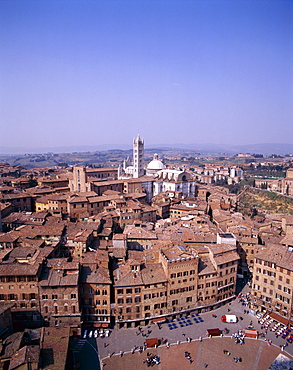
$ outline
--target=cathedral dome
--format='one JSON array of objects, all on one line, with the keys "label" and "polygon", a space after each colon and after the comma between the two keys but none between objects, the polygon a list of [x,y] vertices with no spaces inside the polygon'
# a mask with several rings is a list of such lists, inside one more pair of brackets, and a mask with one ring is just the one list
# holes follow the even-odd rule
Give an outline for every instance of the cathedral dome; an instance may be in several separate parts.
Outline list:
[{"label": "cathedral dome", "polygon": [[158,153],[154,154],[154,158],[153,159],[147,166],[147,170],[154,170],[158,171],[164,169],[165,169],[165,165],[158,159],[158,154],[156,154]]}]

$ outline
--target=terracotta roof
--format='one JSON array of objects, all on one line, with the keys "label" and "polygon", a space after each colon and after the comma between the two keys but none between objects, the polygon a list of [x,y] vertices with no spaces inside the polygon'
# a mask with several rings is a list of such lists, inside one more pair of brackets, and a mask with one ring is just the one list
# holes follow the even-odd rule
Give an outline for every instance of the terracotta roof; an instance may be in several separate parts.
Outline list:
[{"label": "terracotta roof", "polygon": [[128,240],[131,239],[157,239],[157,237],[155,233],[146,229],[146,228],[141,227],[137,227],[133,225],[127,225],[124,230],[123,234],[125,234],[126,235]]},{"label": "terracotta roof", "polygon": [[288,251],[288,247],[277,244],[270,244],[269,246],[258,253],[255,257],[262,260],[274,263],[279,267],[293,271],[293,251]]},{"label": "terracotta roof", "polygon": [[14,276],[12,275],[19,276],[23,275],[30,276],[36,276],[40,267],[41,266],[37,263],[33,264],[25,263],[1,263],[0,266],[0,276]]},{"label": "terracotta roof", "polygon": [[9,365],[9,370],[17,369],[20,366],[28,363],[32,363],[39,364],[40,350],[40,346],[38,345],[32,345],[28,346],[25,346],[20,349],[13,354]]},{"label": "terracotta roof", "polygon": [[161,263],[155,263],[147,265],[146,264],[146,268],[142,269],[141,271],[143,283],[146,285],[154,284],[158,283],[167,282],[167,278]]},{"label": "terracotta roof", "polygon": [[232,252],[225,253],[221,255],[214,256],[214,261],[215,261],[217,265],[222,265],[222,264],[230,262],[239,260],[239,256],[237,252],[235,251],[230,251]]},{"label": "terracotta roof", "polygon": [[43,332],[46,333],[43,337],[42,348],[42,370],[58,370],[65,369],[68,348],[70,328],[64,328],[60,327],[56,328],[52,327],[43,328]]},{"label": "terracotta roof", "polygon": [[199,263],[198,269],[198,274],[199,276],[208,274],[215,273],[216,271],[214,266],[211,261],[208,257],[204,257],[206,258],[200,258]]},{"label": "terracotta roof", "polygon": [[41,236],[56,236],[60,237],[63,233],[64,229],[64,224],[60,223],[60,224],[49,225],[37,226],[26,225],[21,227],[17,229],[21,234],[22,236],[26,236],[34,238],[34,237]]},{"label": "terracotta roof", "polygon": [[1,357],[2,359],[11,358],[15,352],[19,350],[23,339],[24,333],[25,332],[17,332],[12,334],[5,339],[3,343],[4,350],[4,354]]},{"label": "terracotta roof", "polygon": [[293,246],[293,234],[289,234],[287,235],[281,240],[280,241],[281,244],[289,246]]},{"label": "terracotta roof", "polygon": [[257,238],[246,236],[242,237],[237,237],[236,239],[241,243],[256,244],[258,244],[258,238]]},{"label": "terracotta roof", "polygon": [[0,315],[3,314],[3,313],[14,305],[14,303],[8,302],[1,302],[0,309]]},{"label": "terracotta roof", "polygon": [[84,283],[103,284],[111,284],[110,273],[109,275],[109,270],[103,267],[99,267],[96,269],[92,269],[92,267],[90,266],[83,266],[82,269],[80,280],[80,282]]},{"label": "terracotta roof", "polygon": [[188,248],[178,245],[180,246],[172,246],[165,248],[163,248],[161,252],[165,258],[169,261],[174,261],[182,259],[191,258],[195,258],[197,257],[195,253],[191,250]]},{"label": "terracotta roof", "polygon": [[5,243],[9,242],[11,243],[16,242],[20,235],[15,235],[15,233],[8,232],[6,233],[0,233],[0,243]]},{"label": "terracotta roof", "polygon": [[67,262],[67,260],[63,258],[57,259],[49,259],[47,262],[47,267],[43,269],[41,277],[40,284],[42,286],[77,286],[79,277],[79,262]]},{"label": "terracotta roof", "polygon": [[129,269],[128,268],[128,272],[120,276],[119,275],[119,271],[122,272],[120,268],[119,270],[114,271],[115,275],[115,282],[114,287],[131,286],[144,285],[141,274],[140,272],[129,271]]}]

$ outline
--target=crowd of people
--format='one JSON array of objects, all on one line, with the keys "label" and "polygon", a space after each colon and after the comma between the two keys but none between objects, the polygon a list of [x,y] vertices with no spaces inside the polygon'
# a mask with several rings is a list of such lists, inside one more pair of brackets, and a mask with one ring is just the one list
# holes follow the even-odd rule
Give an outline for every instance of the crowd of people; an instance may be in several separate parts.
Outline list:
[{"label": "crowd of people", "polygon": [[160,363],[160,357],[156,355],[151,353],[147,353],[147,359],[145,359],[144,358],[143,363],[146,363],[147,367],[151,367],[155,365],[159,365]]},{"label": "crowd of people", "polygon": [[241,345],[245,344],[244,337],[245,339],[245,335],[240,329],[239,331],[233,334],[232,333],[232,338],[235,338],[235,342],[236,344],[240,343]]},{"label": "crowd of people", "polygon": [[190,364],[191,363],[194,361],[191,357],[190,352],[186,351],[184,353],[185,358],[189,360]]},{"label": "crowd of people", "polygon": [[[238,296],[238,302],[242,304],[243,306],[248,307],[251,299],[250,298],[250,294],[249,292],[247,293],[240,293]],[[247,314],[249,311],[247,310]],[[246,314],[245,310],[246,311],[245,309],[244,314],[245,312]]]}]

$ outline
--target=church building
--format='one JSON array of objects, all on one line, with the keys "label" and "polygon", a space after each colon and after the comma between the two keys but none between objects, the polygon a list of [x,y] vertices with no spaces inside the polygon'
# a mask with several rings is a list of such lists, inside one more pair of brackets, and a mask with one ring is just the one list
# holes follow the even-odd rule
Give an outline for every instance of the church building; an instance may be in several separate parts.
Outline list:
[{"label": "church building", "polygon": [[121,179],[134,178],[138,178],[142,176],[144,176],[145,172],[144,167],[144,140],[140,138],[140,137],[139,133],[138,135],[133,141],[133,163],[131,166],[129,163],[129,159],[123,161],[123,167],[119,166],[118,169],[118,178]]}]

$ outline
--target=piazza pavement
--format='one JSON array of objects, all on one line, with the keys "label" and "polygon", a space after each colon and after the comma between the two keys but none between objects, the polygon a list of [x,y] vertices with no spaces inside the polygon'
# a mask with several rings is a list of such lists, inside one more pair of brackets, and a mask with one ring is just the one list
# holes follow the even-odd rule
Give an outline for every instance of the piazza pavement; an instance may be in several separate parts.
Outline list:
[{"label": "piazza pavement", "polygon": [[[288,357],[292,362],[281,369],[293,369],[293,344],[288,344],[283,351],[280,346],[287,342],[280,337],[276,338],[275,334],[269,330],[263,339],[245,338],[244,344],[236,344],[232,334],[251,326],[259,332],[264,332],[256,317],[248,312],[248,307],[242,305],[238,298],[229,304],[212,311],[201,313],[194,317],[190,317],[191,325],[181,327],[177,320],[173,320],[177,327],[171,329],[167,322],[160,325],[154,324],[140,328],[124,328],[120,329],[114,328],[111,332],[109,337],[98,337],[96,341],[98,352],[97,354],[102,368],[108,370],[148,369],[146,361],[152,354],[160,358],[160,363],[153,366],[159,370],[198,369],[219,370],[226,369],[267,370],[278,356]],[[220,337],[207,337],[207,329],[228,328],[230,332]],[[149,348],[145,349],[144,344],[146,339],[157,338],[163,343],[156,348]],[[229,324],[221,322],[221,316],[227,314],[235,314],[238,318],[237,323]],[[249,293],[249,287],[245,286],[241,293]],[[187,359],[185,353],[190,353]],[[235,358],[241,359],[236,363]],[[82,365],[81,370],[86,369]],[[230,355],[223,352],[227,351]]]}]

